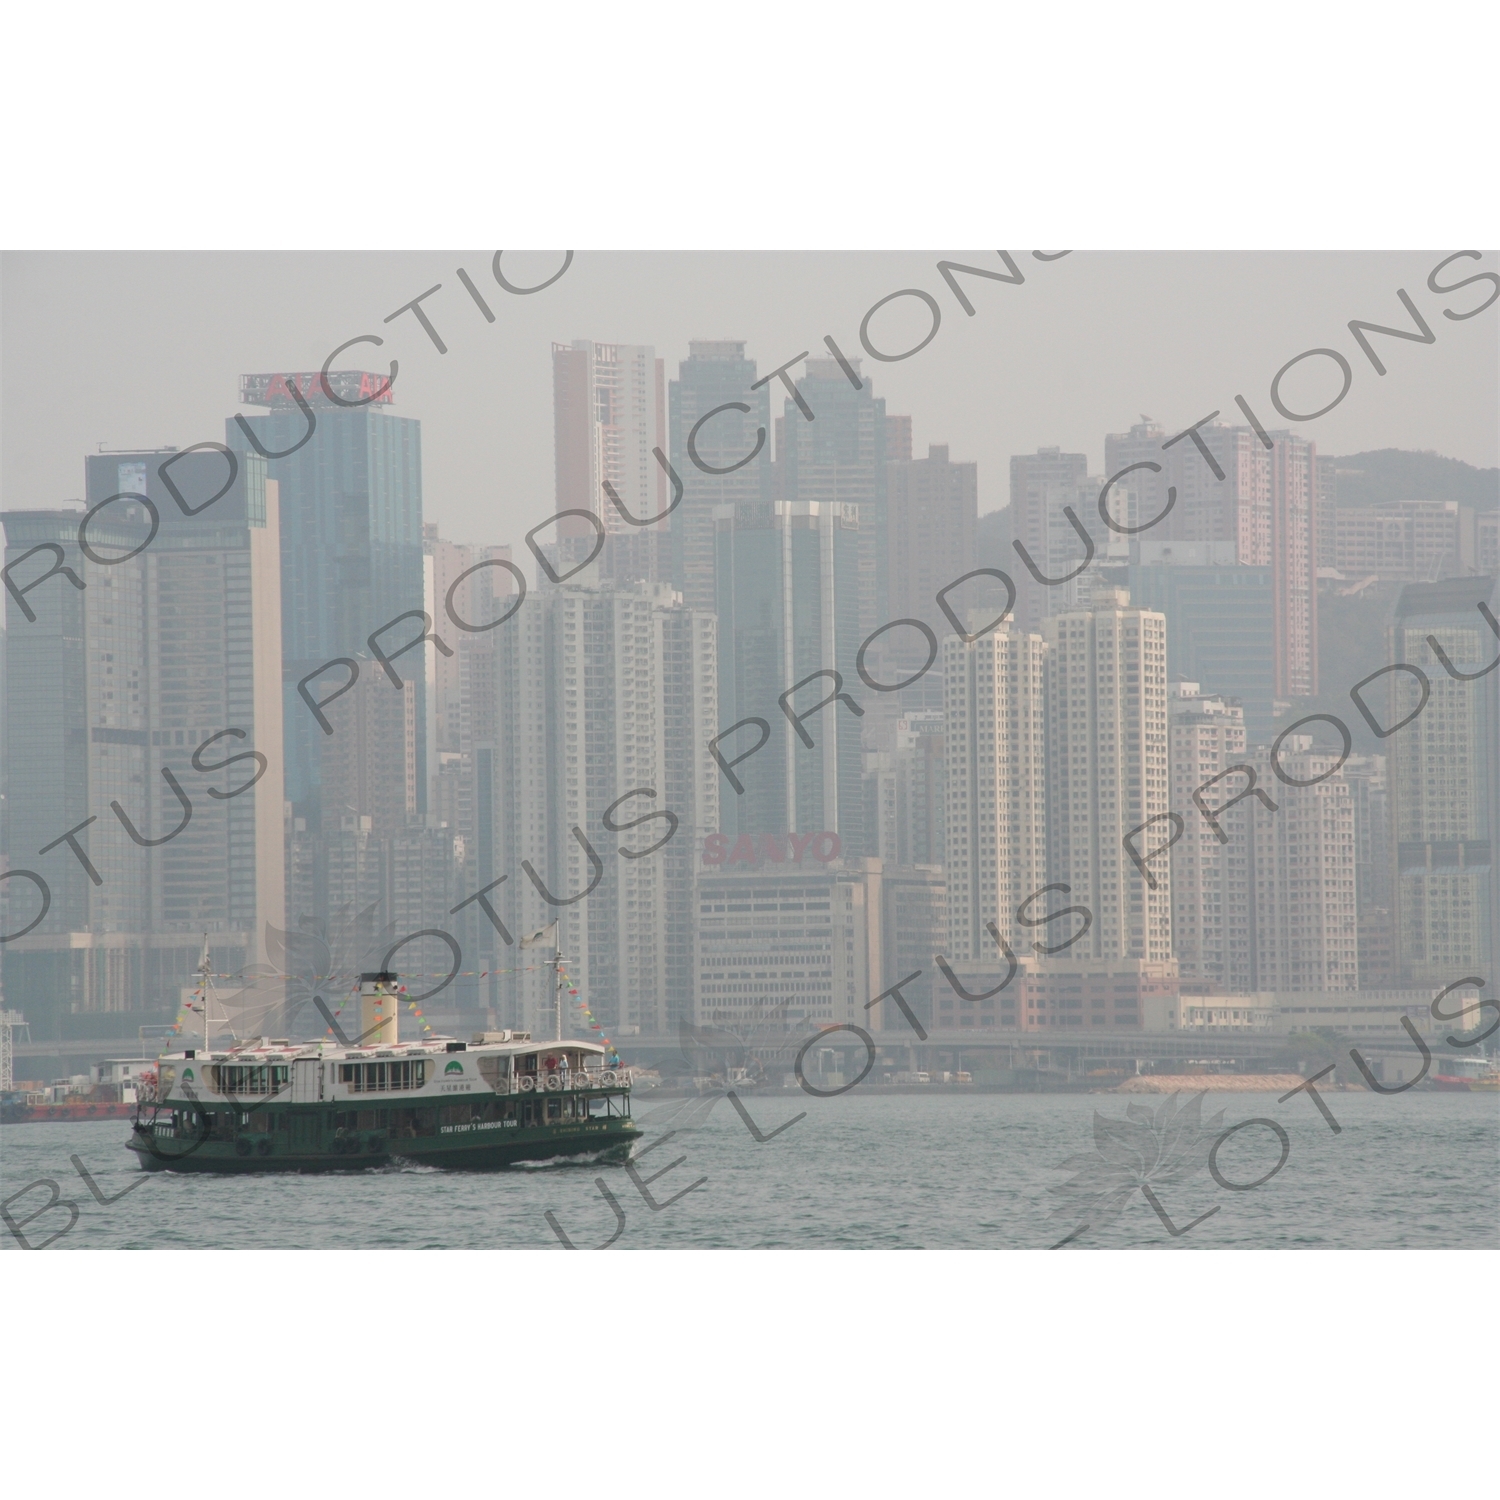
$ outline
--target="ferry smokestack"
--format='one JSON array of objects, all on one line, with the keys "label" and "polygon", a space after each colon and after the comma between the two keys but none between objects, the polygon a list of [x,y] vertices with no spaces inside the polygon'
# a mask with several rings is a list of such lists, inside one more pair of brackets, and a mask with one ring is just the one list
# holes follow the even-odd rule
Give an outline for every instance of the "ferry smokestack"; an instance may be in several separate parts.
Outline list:
[{"label": "ferry smokestack", "polygon": [[388,1047],[396,1045],[398,1038],[399,997],[397,988],[398,974],[387,971],[360,974],[360,1040],[363,1045]]}]

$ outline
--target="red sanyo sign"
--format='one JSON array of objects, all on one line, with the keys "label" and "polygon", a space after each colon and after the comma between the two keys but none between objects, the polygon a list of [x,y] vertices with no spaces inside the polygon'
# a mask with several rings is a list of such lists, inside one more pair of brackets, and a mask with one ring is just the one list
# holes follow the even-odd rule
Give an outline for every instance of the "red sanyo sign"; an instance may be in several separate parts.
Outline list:
[{"label": "red sanyo sign", "polygon": [[764,863],[802,863],[804,856],[826,865],[839,857],[841,846],[840,835],[829,830],[809,833],[771,834],[758,835],[740,834],[732,843],[728,835],[717,833],[707,836],[703,842],[701,861],[704,866],[727,866],[741,863],[751,866],[759,866]]},{"label": "red sanyo sign", "polygon": [[362,405],[393,403],[389,376],[366,371],[328,371],[328,391],[324,389],[322,371],[253,374],[241,376],[241,401],[247,404],[274,406],[292,406],[297,392],[311,405],[335,405],[328,393],[346,402],[356,402]]}]

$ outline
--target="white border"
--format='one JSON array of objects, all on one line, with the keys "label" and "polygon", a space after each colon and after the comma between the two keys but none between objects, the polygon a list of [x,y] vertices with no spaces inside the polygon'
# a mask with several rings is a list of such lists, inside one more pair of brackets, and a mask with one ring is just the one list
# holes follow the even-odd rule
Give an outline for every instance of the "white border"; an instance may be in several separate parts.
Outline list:
[{"label": "white border", "polygon": [[1378,1493],[1482,1481],[1490,1463],[1482,1420],[1494,1382],[1484,1338],[1461,1336],[1492,1262],[1456,1252],[1335,1253],[1277,1258],[1270,1252],[1073,1254],[690,1252],[589,1257],[555,1252],[295,1256],[287,1253],[89,1257],[27,1259],[24,1296],[8,1255],[7,1472],[18,1490],[96,1478],[239,1494],[311,1494],[317,1481],[386,1495],[438,1483],[455,1493],[586,1487],[649,1496],[1007,1492],[1019,1480],[1061,1496],[1195,1492],[1259,1499],[1282,1490],[1339,1493],[1379,1476]]},{"label": "white border", "polygon": [[1387,248],[1500,240],[1500,203],[1491,189],[1496,8],[1462,0],[1437,12],[1394,15],[1308,0],[1282,0],[1215,13],[1183,2],[1090,8],[767,0],[754,7],[707,7],[676,0],[630,7],[585,0],[561,7],[306,1],[291,10],[143,0],[133,7],[26,7],[7,23],[8,69],[0,104],[8,157],[0,244],[34,248],[436,248],[465,243],[624,248],[906,248],[916,243],[1059,242],[1110,248]]},{"label": "white border", "polygon": [[[8,150],[0,244],[37,248],[434,248],[466,243],[687,248],[882,248],[1038,239],[1117,248],[1387,248],[1500,241],[1490,159],[1495,9],[1468,4],[1398,18],[1285,0],[1215,17],[1184,3],[1024,15],[1001,7],[812,4],[514,7],[319,3],[284,9],[165,4],[29,10],[9,20],[0,117]],[[11,1475],[305,1493],[315,1477],[395,1489],[402,1479],[495,1485],[581,1483],[656,1495],[819,1487],[884,1493],[1031,1478],[1069,1496],[1199,1485],[1247,1496],[1380,1474],[1385,1491],[1433,1478],[1438,1432],[1444,1483],[1479,1479],[1493,1382],[1471,1297],[1493,1274],[1493,1256],[1223,1253],[1191,1256],[636,1254],[607,1263],[552,1254],[401,1256],[371,1253],[331,1261],[348,1299],[310,1298],[307,1256],[0,1258],[10,1315],[5,1373]],[[417,1390],[401,1380],[406,1359],[371,1360],[362,1330],[408,1328],[415,1307],[435,1310],[444,1336],[420,1354]],[[228,1358],[213,1330],[233,1326],[265,1358]]]}]

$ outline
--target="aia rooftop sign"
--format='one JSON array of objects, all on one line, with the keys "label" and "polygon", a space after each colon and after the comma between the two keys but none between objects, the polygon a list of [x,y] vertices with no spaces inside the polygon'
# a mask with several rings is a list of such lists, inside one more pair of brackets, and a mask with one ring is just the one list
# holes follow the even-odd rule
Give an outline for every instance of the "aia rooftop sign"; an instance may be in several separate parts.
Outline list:
[{"label": "aia rooftop sign", "polygon": [[247,374],[240,376],[241,404],[277,407],[296,407],[296,394],[301,395],[308,405],[336,409],[340,403],[366,405],[392,403],[391,382],[388,375],[356,370],[328,371],[327,380],[333,399],[324,388],[322,373],[318,371]]},{"label": "aia rooftop sign", "polygon": [[806,858],[826,865],[839,857],[842,842],[836,832],[820,831],[811,833],[770,834],[756,835],[742,834],[732,841],[728,835],[717,833],[709,835],[703,841],[701,863],[705,866],[729,866],[740,864],[756,867],[766,864],[801,864]]}]

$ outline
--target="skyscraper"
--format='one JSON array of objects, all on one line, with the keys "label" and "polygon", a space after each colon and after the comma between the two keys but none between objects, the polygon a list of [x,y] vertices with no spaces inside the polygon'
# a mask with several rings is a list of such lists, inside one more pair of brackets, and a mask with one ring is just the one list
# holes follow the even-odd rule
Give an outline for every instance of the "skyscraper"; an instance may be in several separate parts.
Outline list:
[{"label": "skyscraper", "polygon": [[351,688],[328,703],[323,712],[334,731],[321,744],[320,785],[321,833],[326,837],[337,834],[349,818],[369,818],[370,831],[382,839],[401,832],[417,814],[417,729],[413,683],[397,691],[375,662],[365,657]]},{"label": "skyscraper", "polygon": [[[82,509],[5,512],[6,562],[19,586],[44,573],[52,558],[36,549],[58,547],[77,578],[95,587],[78,590],[59,577],[26,591],[30,620],[7,591],[7,705],[8,856],[11,867],[38,868],[51,889],[52,904],[37,933],[88,932],[96,921],[141,930],[148,919],[139,872],[128,869],[128,842],[104,844],[105,828],[97,823],[78,834],[96,868],[110,877],[109,907],[67,845],[38,861],[40,851],[133,785],[144,786],[148,774],[149,696],[142,702],[140,676],[144,668],[143,582],[139,560],[105,566],[83,558],[76,544]],[[118,556],[138,546],[148,531],[144,506],[118,504],[90,525],[91,544],[102,557]],[[19,894],[14,882],[6,894],[16,903]]]},{"label": "skyscraper", "polygon": [[861,373],[861,360],[849,362],[860,387],[856,389],[837,360],[830,358],[808,358],[803,377],[796,382],[796,398],[787,398],[777,430],[778,499],[829,506],[857,506],[860,543],[858,628],[866,634],[885,621],[884,606],[890,595],[886,475],[886,442],[889,434],[885,400],[874,396],[871,381]]},{"label": "skyscraper", "polygon": [[[1137,469],[1125,482],[1138,486],[1139,525],[1164,517],[1141,536],[1141,545],[1180,542],[1231,545],[1235,565],[1271,569],[1272,670],[1275,697],[1287,700],[1318,692],[1316,566],[1317,464],[1314,444],[1292,432],[1269,433],[1270,450],[1253,428],[1217,423],[1202,425],[1194,436],[1167,439],[1162,428],[1146,420],[1126,433],[1106,437],[1106,465],[1111,476],[1134,464],[1155,464],[1159,469]],[[1200,670],[1195,675],[1212,691],[1230,691]],[[1160,561],[1181,560],[1158,551]],[[1177,491],[1168,511],[1171,490]]]},{"label": "skyscraper", "polygon": [[[861,683],[855,667],[860,640],[861,506],[839,502],[779,501],[718,508],[715,517],[719,671],[718,700],[722,728],[759,718],[768,728],[763,748],[735,768],[745,792],[723,795],[721,810],[725,832],[772,833],[829,831],[839,833],[846,858],[865,854],[861,729]],[[750,747],[753,722],[719,747],[727,761]],[[778,701],[785,692],[790,710],[807,716],[795,726]],[[809,711],[837,687],[843,696],[815,713]]]},{"label": "skyscraper", "polygon": [[[926,711],[895,720],[894,749],[887,751],[865,751],[866,817],[867,852],[880,858],[888,865],[943,865],[946,833],[946,793],[945,722],[943,711]],[[933,672],[942,686],[943,672]]]},{"label": "skyscraper", "polygon": [[[453,614],[471,625],[495,620],[505,613],[517,590],[515,574],[496,563],[511,564],[512,550],[509,546],[459,544],[440,537],[437,524],[424,524],[424,562],[427,574],[425,607],[452,653],[445,655],[430,644],[424,647],[429,686],[428,725],[429,811],[436,811],[439,798],[469,798],[472,789],[459,786],[462,777],[472,777],[472,749],[479,719],[489,720],[492,709],[494,636],[490,630],[464,631],[454,625],[447,608],[451,594]],[[456,804],[444,818],[453,828],[472,833],[471,824],[458,816]]]},{"label": "skyscraper", "polygon": [[[7,745],[10,863],[42,873],[52,891],[52,908],[36,930],[5,948],[7,985],[13,997],[28,994],[42,1034],[57,1010],[122,1011],[175,996],[195,965],[205,931],[222,964],[259,960],[266,924],[284,925],[278,503],[263,460],[247,458],[223,493],[224,461],[220,455],[163,450],[89,455],[85,489],[94,514],[79,545],[82,511],[9,512],[5,518],[9,564],[38,546],[56,547],[83,588],[57,576],[23,595],[34,620],[8,595]],[[199,507],[186,516],[160,475],[164,464],[186,507]],[[24,585],[28,563],[12,579]]]},{"label": "skyscraper", "polygon": [[1016,953],[1030,952],[1032,934],[1017,922],[1017,908],[1047,883],[1047,792],[1046,781],[1044,645],[1041,637],[1009,622],[969,643],[951,634],[943,643],[947,823],[946,838],[948,958],[961,964],[995,960],[1000,950],[987,928],[991,922]]},{"label": "skyscraper", "polygon": [[[392,397],[384,376],[360,372],[330,372],[329,385],[341,402],[367,401],[355,410],[328,397],[318,373],[241,376],[241,402],[270,408],[267,414],[242,418],[265,451],[288,455],[269,460],[269,476],[280,483],[282,517],[282,630],[286,794],[311,829],[317,826],[322,732],[296,690],[303,676],[336,658],[370,657],[369,636],[402,612],[424,607],[420,422],[387,413]],[[420,652],[401,658],[416,695],[418,810],[426,810],[426,692]],[[226,423],[226,444],[247,457],[251,446],[236,420]],[[380,640],[392,652],[417,634],[413,620]],[[315,415],[316,428],[305,443],[309,422],[297,403],[298,394]]]},{"label": "skyscraper", "polygon": [[[1065,512],[1069,507],[1089,535],[1099,529],[1090,507],[1086,454],[1061,452],[1059,448],[1042,448],[1034,454],[1012,456],[1010,474],[1011,535],[1025,549],[1036,569],[1045,577],[1060,578],[1077,568],[1088,552]],[[1078,580],[1053,587],[1038,583],[1018,554],[1012,574],[1018,589],[1014,617],[1025,630],[1038,630],[1044,617],[1063,608],[1076,608],[1081,603]]]},{"label": "skyscraper", "polygon": [[1342,991],[1359,989],[1355,878],[1354,807],[1335,750],[1317,746],[1311,735],[1290,734],[1276,756],[1284,776],[1303,785],[1291,785],[1274,774],[1268,747],[1258,747],[1252,758],[1260,785],[1277,805],[1274,812],[1256,798],[1241,805],[1250,808],[1252,861],[1250,866],[1255,962],[1254,989],[1277,991]]},{"label": "skyscraper", "polygon": [[[930,445],[926,459],[886,460],[890,589],[881,621],[909,618],[924,621],[940,638],[953,628],[937,603],[937,594],[974,567],[978,512],[977,463],[951,463],[947,445]],[[915,629],[890,632],[880,640],[883,660],[906,665],[906,670],[884,672],[882,680],[900,680],[926,661],[926,643]],[[932,672],[901,694],[903,708],[913,709],[920,694],[923,706],[942,712],[942,685],[938,672]],[[961,591],[949,597],[949,607],[962,618]],[[888,426],[902,419],[887,417]]]},{"label": "skyscraper", "polygon": [[1277,433],[1270,454],[1272,509],[1270,535],[1273,597],[1274,665],[1278,694],[1289,699],[1310,696],[1318,692],[1318,634],[1316,568],[1316,448],[1311,442],[1293,433]]},{"label": "skyscraper", "polygon": [[1271,481],[1265,448],[1252,429],[1213,422],[1198,429],[1207,457],[1190,435],[1177,438],[1169,448],[1166,430],[1148,418],[1124,433],[1106,436],[1106,469],[1111,476],[1140,463],[1159,467],[1138,468],[1122,482],[1137,488],[1141,521],[1163,517],[1143,535],[1155,542],[1230,543],[1234,561],[1247,566],[1270,564],[1272,527]]},{"label": "skyscraper", "polygon": [[[1388,726],[1413,718],[1387,739],[1387,780],[1394,861],[1393,881],[1396,957],[1402,979],[1419,985],[1448,983],[1466,974],[1492,974],[1500,922],[1500,888],[1494,864],[1500,821],[1500,672],[1493,667],[1500,645],[1477,606],[1496,607],[1496,579],[1492,576],[1407,585],[1398,598],[1389,638],[1390,661],[1410,664],[1426,675],[1431,693],[1411,671],[1392,672],[1386,682]],[[1433,638],[1454,670],[1450,672],[1428,642]],[[1374,702],[1379,684],[1364,690]]]},{"label": "skyscraper", "polygon": [[1243,710],[1245,731],[1251,744],[1269,740],[1273,733],[1276,690],[1272,571],[1270,567],[1236,565],[1231,543],[1157,542],[1141,540],[1138,550],[1139,561],[1123,571],[1133,600],[1166,616],[1168,657],[1173,675],[1198,682],[1206,694],[1236,699]]},{"label": "skyscraper", "polygon": [[668,391],[672,466],[684,484],[684,498],[671,517],[672,581],[689,608],[715,608],[715,509],[772,500],[772,448],[769,386],[756,388],[756,362],[745,358],[743,341],[694,340]]},{"label": "skyscraper", "polygon": [[[1168,843],[1169,820],[1166,624],[1163,614],[1131,604],[1126,590],[1098,590],[1094,608],[1054,615],[1042,623],[1047,643],[1048,874],[1050,881],[1067,886],[1066,900],[1087,907],[1094,916],[1088,932],[1067,950],[1070,962],[1086,959],[1164,961],[1172,958],[1171,883],[1168,859],[1151,854]],[[1127,851],[1127,836],[1150,873],[1148,879]]]},{"label": "skyscraper", "polygon": [[1398,981],[1392,925],[1392,856],[1386,755],[1350,755],[1343,768],[1353,810],[1355,861],[1355,888],[1360,982],[1363,988],[1394,986]]},{"label": "skyscraper", "polygon": [[[540,590],[501,635],[496,653],[498,739],[476,745],[478,839],[489,851],[477,877],[486,885],[503,881],[486,896],[513,939],[557,921],[576,986],[600,1022],[617,1035],[664,1031],[691,1012],[692,851],[718,824],[718,772],[706,749],[717,723],[714,621],[706,612],[686,610],[667,585],[639,583],[626,588],[564,587]],[[493,997],[501,1021],[551,1035],[550,975],[518,959],[519,952],[489,922],[485,967],[505,971]],[[632,832],[624,827],[657,814]],[[565,1025],[579,1016],[570,1006]]]},{"label": "skyscraper", "polygon": [[[582,510],[599,517],[607,538],[599,558],[599,578],[621,584],[666,577],[663,528],[634,526],[620,512],[619,505],[638,521],[661,514],[667,507],[667,475],[652,449],[664,450],[667,439],[663,363],[649,346],[574,340],[571,345],[553,344],[555,470],[557,511]],[[559,525],[557,546],[565,566],[588,555],[596,543],[596,532],[582,519],[566,518]],[[609,497],[605,484],[613,490],[618,506]]]},{"label": "skyscraper", "polygon": [[1184,829],[1170,853],[1173,945],[1184,990],[1190,993],[1235,994],[1253,990],[1247,806],[1241,801],[1217,818],[1228,841],[1222,842],[1199,812],[1193,795],[1201,790],[1203,803],[1215,812],[1246,788],[1246,776],[1223,774],[1246,761],[1246,733],[1243,709],[1219,696],[1200,692],[1197,683],[1178,680],[1169,688],[1171,805],[1184,818]]}]

